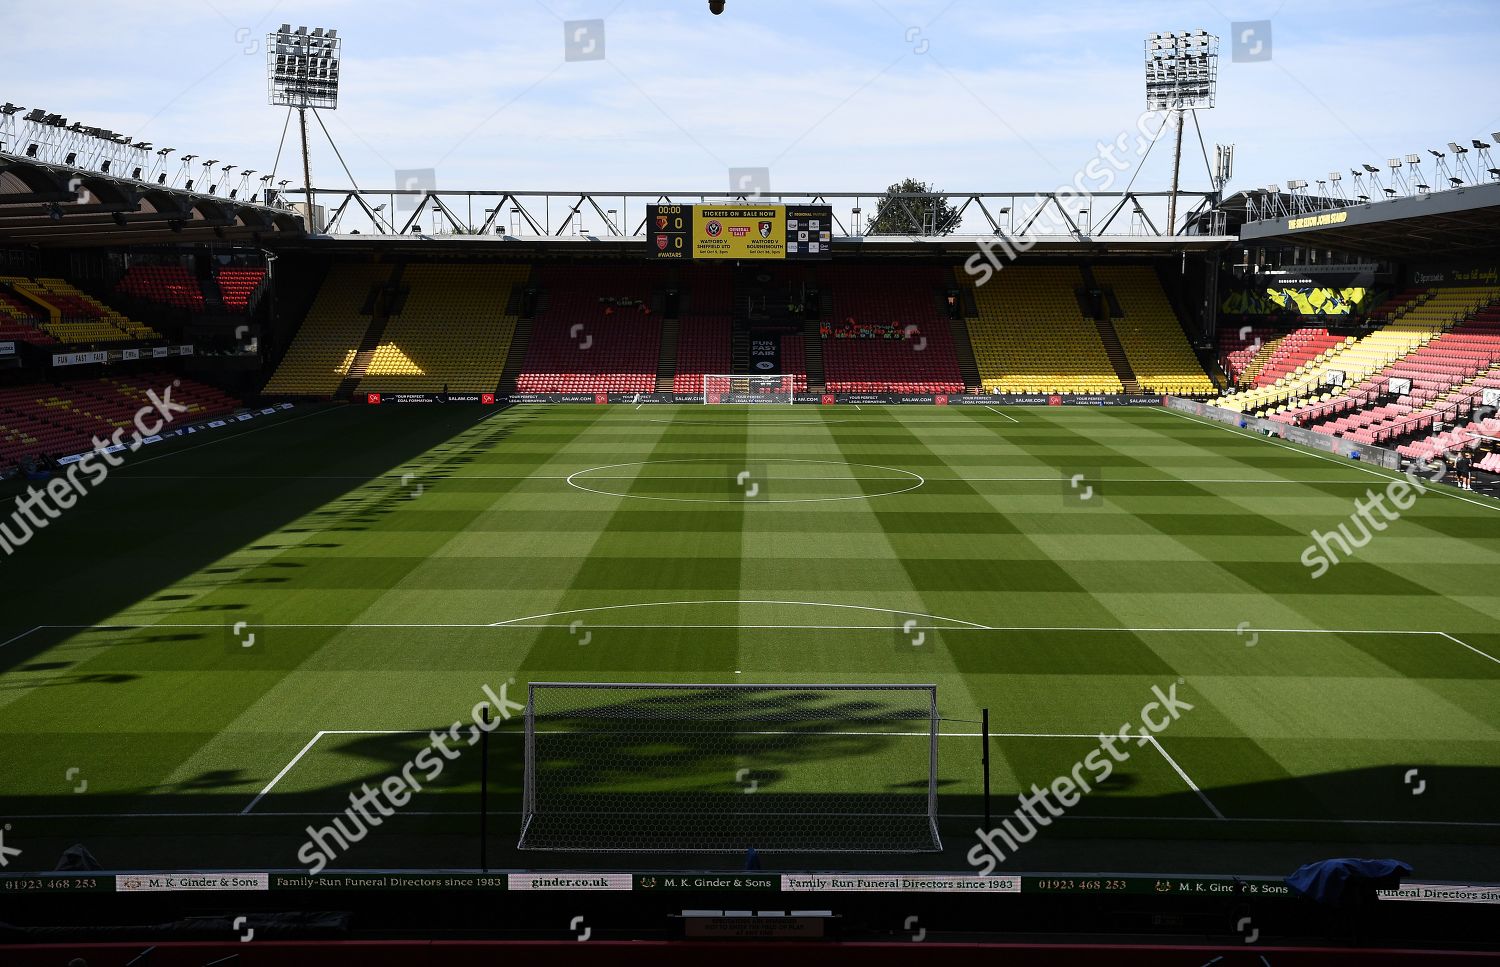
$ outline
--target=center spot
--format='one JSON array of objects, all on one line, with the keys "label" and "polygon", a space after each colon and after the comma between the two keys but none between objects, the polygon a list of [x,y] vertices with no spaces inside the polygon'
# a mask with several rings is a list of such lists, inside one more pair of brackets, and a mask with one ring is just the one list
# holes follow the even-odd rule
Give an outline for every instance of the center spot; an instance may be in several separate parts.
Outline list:
[{"label": "center spot", "polygon": [[674,460],[641,461],[590,468],[573,473],[565,480],[570,487],[596,494],[658,501],[752,504],[861,500],[909,492],[926,483],[921,475],[897,468],[839,461],[787,458],[749,459],[686,458]]}]

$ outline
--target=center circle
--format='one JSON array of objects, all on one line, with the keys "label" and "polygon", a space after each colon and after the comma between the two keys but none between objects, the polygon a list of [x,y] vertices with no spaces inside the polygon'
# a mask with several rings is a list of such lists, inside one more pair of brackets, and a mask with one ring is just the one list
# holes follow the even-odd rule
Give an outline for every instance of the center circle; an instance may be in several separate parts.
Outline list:
[{"label": "center circle", "polygon": [[[877,465],[826,460],[783,458],[764,460],[685,458],[669,460],[640,461],[595,467],[574,472],[566,478],[567,485],[590,493],[626,498],[675,502],[756,504],[861,500],[910,492],[926,484],[925,478],[915,472]],[[854,490],[871,481],[877,484],[875,491],[829,495],[805,493],[832,485]],[[641,468],[671,466],[677,473],[608,473],[629,468]],[[660,490],[682,489],[683,494],[626,492],[639,483]],[[851,471],[847,477],[813,472],[811,466],[839,467]],[[880,472],[874,477],[853,472],[860,469]],[[723,496],[708,496],[717,489]]]}]

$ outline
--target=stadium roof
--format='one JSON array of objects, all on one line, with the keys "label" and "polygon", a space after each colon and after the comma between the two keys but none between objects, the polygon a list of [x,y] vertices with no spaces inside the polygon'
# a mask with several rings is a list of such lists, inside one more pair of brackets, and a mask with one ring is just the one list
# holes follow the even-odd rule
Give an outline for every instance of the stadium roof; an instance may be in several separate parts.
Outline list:
[{"label": "stadium roof", "polygon": [[0,151],[0,243],[48,247],[120,246],[138,244],[228,241],[262,242],[274,237],[303,234],[300,215],[289,208],[162,186],[73,167],[41,163]]},{"label": "stadium roof", "polygon": [[[1274,243],[1335,250],[1393,260],[1461,255],[1500,249],[1500,182],[1351,205],[1330,202],[1284,217],[1245,222],[1240,229],[1241,240],[1248,243]],[[1226,201],[1243,205],[1247,195]]]}]

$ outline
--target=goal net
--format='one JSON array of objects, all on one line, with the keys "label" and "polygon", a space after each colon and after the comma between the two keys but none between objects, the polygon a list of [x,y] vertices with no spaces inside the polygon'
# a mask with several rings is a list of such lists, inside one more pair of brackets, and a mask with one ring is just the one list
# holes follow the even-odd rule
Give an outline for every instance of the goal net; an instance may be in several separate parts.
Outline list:
[{"label": "goal net", "polygon": [[526,711],[521,849],[590,852],[743,852],[751,847],[766,852],[907,853],[941,851],[936,814],[938,716],[935,685],[743,685],[531,683]]},{"label": "goal net", "polygon": [[795,376],[788,374],[769,375],[703,375],[703,404],[795,403]]}]

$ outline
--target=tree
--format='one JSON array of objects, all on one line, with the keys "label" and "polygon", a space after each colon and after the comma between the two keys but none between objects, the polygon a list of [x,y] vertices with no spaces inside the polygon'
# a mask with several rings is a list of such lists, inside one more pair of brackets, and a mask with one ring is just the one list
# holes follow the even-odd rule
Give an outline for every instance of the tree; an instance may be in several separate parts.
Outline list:
[{"label": "tree", "polygon": [[926,183],[910,177],[900,182],[890,185],[878,204],[876,212],[869,222],[866,235],[948,235],[959,227],[961,219],[958,211],[947,198],[915,198],[899,196],[917,193],[941,192],[941,189],[930,188]]}]

